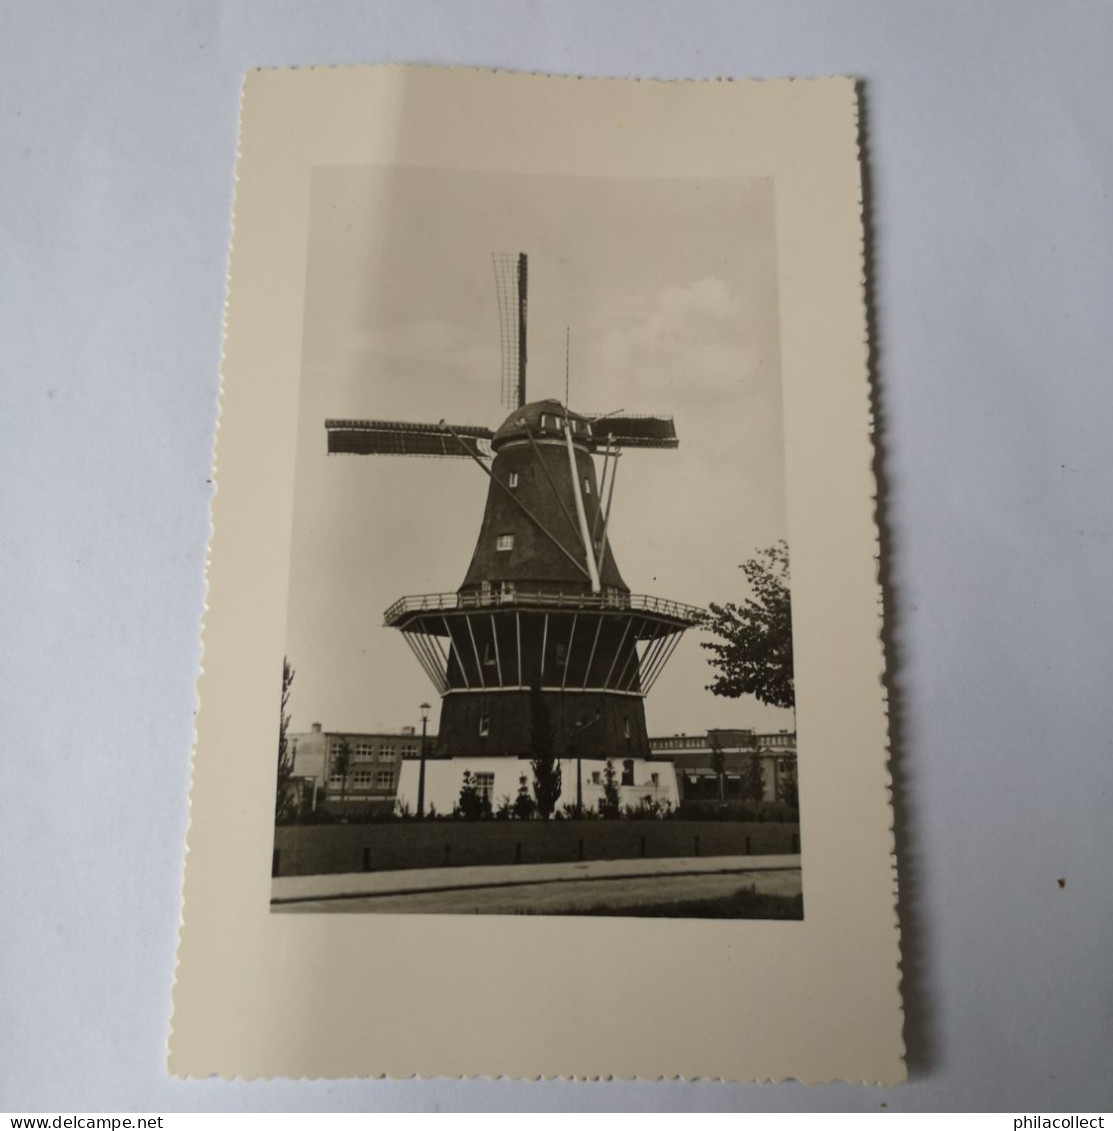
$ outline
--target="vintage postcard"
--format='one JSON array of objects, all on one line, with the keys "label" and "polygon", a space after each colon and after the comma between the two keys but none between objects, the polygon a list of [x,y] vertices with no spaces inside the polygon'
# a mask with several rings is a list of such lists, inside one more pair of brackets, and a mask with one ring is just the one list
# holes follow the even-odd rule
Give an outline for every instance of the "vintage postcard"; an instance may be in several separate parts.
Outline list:
[{"label": "vintage postcard", "polygon": [[701,1077],[896,1082],[904,1076],[868,381],[856,88],[850,79],[757,83],[651,83],[396,67],[251,72],[244,85],[202,680],[170,1068],[176,1075]]}]

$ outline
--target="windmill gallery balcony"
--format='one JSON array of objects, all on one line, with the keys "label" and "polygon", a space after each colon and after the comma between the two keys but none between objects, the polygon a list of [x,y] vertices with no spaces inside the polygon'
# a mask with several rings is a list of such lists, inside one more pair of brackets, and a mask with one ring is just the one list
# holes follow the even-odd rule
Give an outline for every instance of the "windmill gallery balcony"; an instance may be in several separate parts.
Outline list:
[{"label": "windmill gallery balcony", "polygon": [[403,596],[384,612],[384,625],[399,629],[439,693],[482,691],[523,691],[539,687],[545,691],[599,691],[640,697],[647,694],[685,630],[703,618],[704,609],[674,601],[607,587],[600,593],[564,591],[527,591],[506,587],[500,589]]}]

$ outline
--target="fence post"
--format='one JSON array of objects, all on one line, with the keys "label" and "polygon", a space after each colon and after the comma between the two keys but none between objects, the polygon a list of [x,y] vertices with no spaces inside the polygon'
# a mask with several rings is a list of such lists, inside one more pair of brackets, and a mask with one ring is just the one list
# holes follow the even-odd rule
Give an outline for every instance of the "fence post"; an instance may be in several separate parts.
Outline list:
[{"label": "fence post", "polygon": [[584,849],[583,838],[579,838],[577,843],[578,849],[578,860],[582,861],[584,858]]},{"label": "fence post", "polygon": [[745,846],[744,850],[746,855],[751,854],[751,837],[748,835],[746,835],[745,840]]},{"label": "fence post", "polygon": [[791,850],[793,854],[797,853],[799,850],[799,840],[798,833],[794,832],[791,837]]},{"label": "fence post", "polygon": [[646,855],[646,838],[644,835],[640,837],[640,856],[644,858]]},{"label": "fence post", "polygon": [[515,846],[515,864],[520,864],[522,855],[522,842],[518,841]]},{"label": "fence post", "polygon": [[372,869],[372,854],[370,846],[364,846],[362,850],[362,868],[363,872],[370,872]]},{"label": "fence post", "polygon": [[451,843],[446,843],[444,847],[444,862],[445,866],[450,866],[451,862]]},{"label": "fence post", "polygon": [[696,835],[694,838],[694,854],[697,858],[701,856],[701,845],[700,836]]},{"label": "fence post", "polygon": [[272,855],[272,877],[277,877],[280,873],[280,862],[281,850],[278,848],[274,848]]}]

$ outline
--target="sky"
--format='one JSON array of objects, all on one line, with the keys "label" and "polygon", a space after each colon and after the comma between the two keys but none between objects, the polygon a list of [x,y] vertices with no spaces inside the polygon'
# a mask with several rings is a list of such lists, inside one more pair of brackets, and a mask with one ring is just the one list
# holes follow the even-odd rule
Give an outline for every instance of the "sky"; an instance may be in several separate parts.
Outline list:
[{"label": "sky", "polygon": [[[325,418],[369,418],[498,426],[509,412],[500,402],[500,336],[492,251],[529,254],[528,400],[565,396],[565,327],[570,328],[570,402],[577,412],[600,414],[616,410],[674,416],[679,450],[626,451],[619,462],[611,521],[612,552],[631,590],[697,605],[745,599],[748,590],[739,564],[786,535],[774,193],[769,179],[613,179],[509,175],[496,172],[363,166],[317,168],[312,182],[286,652],[297,673],[290,702],[295,732],[318,720],[329,730],[370,731],[419,723],[419,703],[438,700],[398,630],[382,627],[382,610],[402,595],[454,591],[463,580],[479,529],[489,483],[478,467],[463,459],[326,455]],[[713,696],[704,633],[689,630],[645,702],[650,735],[698,733],[712,727],[792,728],[792,712]]]}]

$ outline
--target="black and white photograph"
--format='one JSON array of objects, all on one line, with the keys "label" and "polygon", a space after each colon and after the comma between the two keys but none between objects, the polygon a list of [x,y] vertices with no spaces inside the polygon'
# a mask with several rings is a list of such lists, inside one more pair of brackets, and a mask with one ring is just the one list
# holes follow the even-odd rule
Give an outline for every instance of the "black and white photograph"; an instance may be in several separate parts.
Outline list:
[{"label": "black and white photograph", "polygon": [[[847,78],[801,83],[645,84],[404,67],[257,71],[244,84],[207,605],[171,1065],[177,1071],[650,1074],[902,1078],[898,950],[870,436],[855,84]],[[428,1045],[426,1018],[444,1002],[466,1026]],[[365,977],[367,958],[390,963],[390,979]]]},{"label": "black and white photograph", "polygon": [[311,179],[285,656],[275,682],[277,749],[272,912],[502,914],[801,920],[804,914],[801,878],[797,743],[780,364],[775,188],[771,177],[634,179],[393,166],[318,166]]}]

